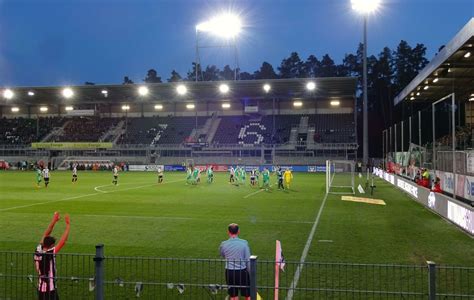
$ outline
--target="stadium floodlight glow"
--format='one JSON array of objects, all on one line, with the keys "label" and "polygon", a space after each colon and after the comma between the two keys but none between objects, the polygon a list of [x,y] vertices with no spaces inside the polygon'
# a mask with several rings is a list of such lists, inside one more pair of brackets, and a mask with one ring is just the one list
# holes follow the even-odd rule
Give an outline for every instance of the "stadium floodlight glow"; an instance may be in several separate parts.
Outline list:
[{"label": "stadium floodlight glow", "polygon": [[413,96],[409,99],[411,100],[415,100],[415,97]]},{"label": "stadium floodlight glow", "polygon": [[32,91],[28,91],[27,95],[28,93],[28,96],[33,96],[36,94]]},{"label": "stadium floodlight glow", "polygon": [[14,95],[13,91],[9,89],[7,89],[3,91],[3,97],[6,99],[12,99]]},{"label": "stadium floodlight glow", "polygon": [[360,13],[366,14],[374,12],[379,8],[380,4],[380,0],[351,0],[351,4],[353,9]]},{"label": "stadium floodlight glow", "polygon": [[315,90],[316,86],[316,84],[315,83],[311,81],[312,82],[308,82],[306,85],[306,89],[310,91],[311,91]]},{"label": "stadium floodlight glow", "polygon": [[226,84],[221,84],[219,87],[219,91],[223,94],[224,94],[228,93],[230,89],[228,85]]},{"label": "stadium floodlight glow", "polygon": [[190,110],[194,109],[195,107],[195,105],[191,103],[192,104],[186,104],[186,108]]},{"label": "stadium floodlight glow", "polygon": [[12,107],[11,110],[13,113],[19,112],[19,107]]},{"label": "stadium floodlight glow", "polygon": [[73,106],[66,106],[65,109],[67,111],[73,111],[74,110]]},{"label": "stadium floodlight glow", "polygon": [[434,83],[438,82],[439,78],[437,77],[433,79],[433,83]]},{"label": "stadium floodlight glow", "polygon": [[469,99],[470,102],[474,101],[474,97],[472,97],[470,98]]},{"label": "stadium floodlight glow", "polygon": [[219,15],[210,19],[210,20],[200,23],[196,27],[196,31],[207,32],[222,38],[227,39],[231,39],[236,37],[240,33],[242,28],[242,24],[240,18],[236,15],[229,13],[224,13],[226,14]]},{"label": "stadium floodlight glow", "polygon": [[64,88],[62,91],[62,95],[66,98],[68,99],[72,97],[74,95],[74,91],[73,93],[72,89],[68,88]]},{"label": "stadium floodlight glow", "polygon": [[108,91],[107,90],[103,90],[100,92],[104,95],[107,95],[108,93]]},{"label": "stadium floodlight glow", "polygon": [[418,92],[417,91],[416,96],[420,96],[420,92]]},{"label": "stadium floodlight glow", "polygon": [[340,105],[340,101],[336,100],[334,100],[330,102],[330,105],[333,106],[339,106]]},{"label": "stadium floodlight glow", "polygon": [[427,90],[429,89],[429,86],[427,85],[422,89]]},{"label": "stadium floodlight glow", "polygon": [[227,109],[229,109],[231,107],[230,103],[223,103],[222,106],[222,108]]},{"label": "stadium floodlight glow", "polygon": [[464,58],[469,58],[471,56],[471,52],[470,51],[464,54]]},{"label": "stadium floodlight glow", "polygon": [[293,104],[294,107],[302,107],[303,103],[300,101],[294,101]]},{"label": "stadium floodlight glow", "polygon": [[128,111],[130,108],[130,106],[128,105],[124,105],[121,107],[123,111]]},{"label": "stadium floodlight glow", "polygon": [[146,96],[149,92],[148,88],[146,86],[142,86],[138,88],[138,92],[140,96]]},{"label": "stadium floodlight glow", "polygon": [[185,85],[181,84],[177,86],[176,90],[178,94],[182,96],[186,94],[187,92],[187,87]]},{"label": "stadium floodlight glow", "polygon": [[48,111],[48,107],[45,106],[41,106],[43,107],[40,107],[40,111],[43,112],[47,112]]},{"label": "stadium floodlight glow", "polygon": [[159,104],[158,104],[154,106],[154,109],[157,110],[162,110],[163,109],[163,105]]},{"label": "stadium floodlight glow", "polygon": [[267,94],[271,89],[271,88],[270,84],[264,84],[263,87],[264,90]]}]

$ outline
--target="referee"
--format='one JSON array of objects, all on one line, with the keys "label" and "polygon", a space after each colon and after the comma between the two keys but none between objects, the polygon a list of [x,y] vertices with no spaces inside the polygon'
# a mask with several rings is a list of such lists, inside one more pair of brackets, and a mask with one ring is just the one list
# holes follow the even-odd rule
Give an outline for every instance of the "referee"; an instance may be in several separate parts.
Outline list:
[{"label": "referee", "polygon": [[229,287],[228,292],[231,300],[237,300],[239,297],[239,290],[241,296],[244,296],[248,300],[250,299],[250,286],[249,272],[250,260],[250,249],[247,241],[239,238],[238,236],[240,232],[238,224],[233,223],[228,225],[228,231],[229,239],[222,242],[219,249],[220,251],[220,255],[226,259],[225,270],[226,283]]}]

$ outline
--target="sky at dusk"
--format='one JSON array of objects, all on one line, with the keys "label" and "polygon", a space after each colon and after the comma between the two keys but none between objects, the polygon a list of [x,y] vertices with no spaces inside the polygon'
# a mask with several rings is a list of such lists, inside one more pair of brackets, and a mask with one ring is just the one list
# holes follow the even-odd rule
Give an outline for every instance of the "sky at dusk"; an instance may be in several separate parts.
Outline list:
[{"label": "sky at dusk", "polygon": [[[0,0],[0,86],[41,86],[82,84],[87,81],[103,84],[121,83],[125,74],[137,83],[142,81],[148,69],[155,68],[163,79],[167,79],[174,68],[184,77],[195,58],[195,25],[217,13],[230,10],[239,14],[245,27],[237,42],[239,63],[242,71],[255,72],[263,61],[268,61],[276,68],[284,58],[294,51],[298,52],[303,60],[313,53],[319,58],[327,53],[339,64],[345,54],[354,52],[362,38],[362,18],[351,9],[350,0],[244,0],[240,1],[176,0]],[[407,40],[413,46],[417,43],[424,43],[428,49],[427,59],[432,58],[440,46],[448,42],[474,15],[474,0],[383,0],[382,9],[369,18],[369,54],[378,54],[385,45],[394,49],[401,39]],[[221,68],[226,64],[234,65],[233,51],[229,48],[201,48],[202,65],[214,64]],[[205,36],[200,38],[201,46],[212,46],[218,43]]]}]

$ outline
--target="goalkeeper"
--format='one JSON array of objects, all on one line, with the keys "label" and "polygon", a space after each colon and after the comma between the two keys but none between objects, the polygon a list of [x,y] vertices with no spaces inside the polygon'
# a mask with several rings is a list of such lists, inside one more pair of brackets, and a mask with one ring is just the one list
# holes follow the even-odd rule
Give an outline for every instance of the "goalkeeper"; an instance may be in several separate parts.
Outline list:
[{"label": "goalkeeper", "polygon": [[283,175],[286,187],[286,189],[290,189],[290,185],[293,179],[293,176],[291,170],[288,168],[287,168]]}]

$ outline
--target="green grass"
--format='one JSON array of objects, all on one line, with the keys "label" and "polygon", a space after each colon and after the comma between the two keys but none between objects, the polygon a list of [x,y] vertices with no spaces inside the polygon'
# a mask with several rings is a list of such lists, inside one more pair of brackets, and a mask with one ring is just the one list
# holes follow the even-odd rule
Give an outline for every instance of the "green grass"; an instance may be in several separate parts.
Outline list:
[{"label": "green grass", "polygon": [[[50,188],[36,188],[33,172],[0,172],[0,251],[29,251],[21,256],[0,254],[0,299],[13,298],[34,299],[34,288],[25,278],[25,274],[34,274],[31,254],[55,211],[71,214],[71,235],[62,253],[93,254],[97,243],[104,243],[107,256],[139,256],[187,258],[218,258],[218,247],[221,241],[227,238],[226,230],[228,223],[237,222],[241,227],[241,237],[248,240],[253,254],[258,255],[260,262],[258,272],[260,291],[265,300],[273,297],[271,288],[265,289],[273,284],[273,264],[261,262],[274,260],[275,239],[281,240],[287,264],[286,271],[281,274],[281,288],[289,288],[298,265],[289,261],[299,261],[325,195],[325,174],[294,174],[294,182],[290,191],[279,191],[273,186],[269,192],[246,185],[237,187],[229,184],[227,174],[217,173],[213,184],[186,185],[184,173],[166,173],[164,184],[156,184],[156,173],[120,173],[119,186],[112,186],[111,172],[80,172],[78,184],[71,184],[71,172],[52,172]],[[474,240],[456,227],[433,213],[384,181],[377,180],[374,197],[385,201],[387,206],[341,201],[341,195],[328,195],[306,261],[321,263],[306,265],[301,274],[299,288],[309,288],[371,291],[416,292],[425,297],[427,285],[426,260],[446,265],[474,266]],[[224,283],[221,262],[183,262],[155,260],[108,259],[106,265],[106,296],[111,299],[133,299],[135,281],[149,282],[144,295],[146,299],[179,298],[176,289],[170,290],[157,283],[186,282],[188,290],[185,295],[194,299],[210,299],[204,283]],[[94,275],[91,257],[60,255],[58,259],[59,288],[61,296],[70,299],[90,299],[94,296],[88,289],[88,279]],[[442,292],[474,294],[472,277],[450,271],[439,278]],[[385,294],[296,291],[295,299],[333,298],[342,300],[350,295],[365,299],[377,299]],[[419,265],[419,267],[376,267],[361,265],[327,265],[334,262],[353,263]],[[61,235],[64,225],[61,221],[53,233],[57,238]],[[128,282],[122,288],[113,282],[119,277]],[[83,278],[76,284],[70,280],[71,276]],[[217,298],[224,298],[226,291],[220,291]]]},{"label": "green grass", "polygon": [[[252,251],[262,259],[272,259],[274,255],[274,240],[281,240],[287,260],[299,260],[315,218],[324,198],[325,174],[296,174],[291,190],[283,192],[274,188],[269,192],[261,191],[248,185],[236,187],[227,183],[227,174],[217,173],[214,184],[209,185],[204,182],[197,186],[185,185],[183,173],[166,173],[165,184],[156,185],[156,173],[120,173],[119,186],[110,186],[111,174],[107,172],[79,172],[79,183],[72,185],[69,172],[52,172],[50,188],[34,186],[34,172],[0,172],[0,250],[12,250],[31,251],[36,246],[54,211],[70,214],[72,228],[69,240],[63,251],[71,253],[93,253],[95,244],[104,243],[108,255],[217,258],[219,243],[226,238],[226,225],[235,221],[241,225],[241,237],[249,241]],[[378,180],[374,197],[382,199],[388,204],[384,206],[342,201],[338,195],[329,195],[308,255],[307,261],[385,263],[423,263],[429,259],[438,263],[474,266],[474,241],[454,226],[429,211],[383,181]],[[60,222],[54,232],[57,237],[61,235],[64,225]],[[102,192],[94,190],[99,185]],[[329,239],[333,242],[318,242]]]}]

